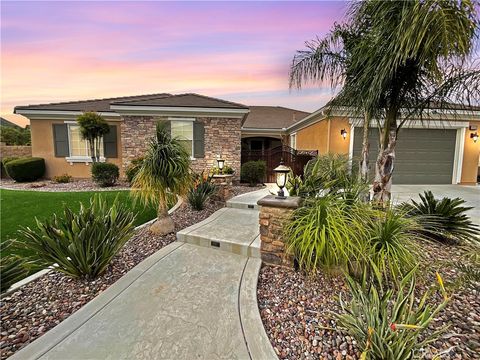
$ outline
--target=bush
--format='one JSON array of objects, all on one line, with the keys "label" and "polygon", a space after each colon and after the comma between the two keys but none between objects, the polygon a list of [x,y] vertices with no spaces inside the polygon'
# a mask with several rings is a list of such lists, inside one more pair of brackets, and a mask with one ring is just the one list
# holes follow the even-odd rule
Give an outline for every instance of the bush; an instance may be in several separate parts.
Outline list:
[{"label": "bush", "polygon": [[198,211],[203,209],[208,198],[215,193],[216,187],[211,181],[211,177],[203,177],[203,174],[197,178],[193,187],[189,191],[187,195],[188,200],[193,209],[198,210]]},{"label": "bush", "polygon": [[[231,167],[227,165],[224,165],[223,172],[224,175],[230,175],[235,173],[235,170]],[[215,167],[211,169],[210,174],[213,175],[219,175],[220,173],[220,169],[217,167]]]},{"label": "bush", "polygon": [[458,198],[453,199],[445,197],[440,200],[435,198],[431,191],[425,191],[423,195],[419,194],[421,201],[417,202],[411,199],[411,203],[404,203],[399,206],[406,211],[409,216],[413,216],[422,227],[421,232],[432,240],[443,242],[465,242],[478,243],[480,240],[480,228],[472,222],[465,212],[473,208],[463,206],[465,200]]},{"label": "bush", "polygon": [[18,182],[25,182],[34,181],[40,178],[44,175],[45,171],[45,163],[44,158],[32,157],[30,158],[22,158],[10,161],[5,164],[5,168],[8,175],[14,180]]},{"label": "bush", "polygon": [[437,274],[440,290],[443,295],[443,301],[438,305],[434,306],[427,303],[432,295],[430,291],[425,292],[419,303],[415,296],[416,282],[412,271],[403,278],[398,289],[395,293],[390,289],[383,293],[382,289],[378,290],[372,283],[368,284],[365,279],[360,283],[347,276],[347,283],[352,299],[348,303],[340,296],[341,314],[334,314],[337,324],[337,329],[351,336],[357,343],[359,348],[362,352],[361,359],[405,360],[423,357],[425,349],[429,344],[437,340],[445,329],[444,327],[431,332],[426,331],[429,325],[447,305],[449,299],[446,294],[441,277]]},{"label": "bush", "polygon": [[266,173],[266,162],[261,160],[257,161],[249,161],[245,163],[241,166],[241,180],[244,182],[249,182],[250,186],[254,186],[263,181],[265,177]]},{"label": "bush", "polygon": [[28,268],[26,266],[26,262],[12,253],[11,250],[13,248],[12,244],[13,244],[12,240],[6,240],[2,245],[0,260],[0,274],[1,272],[0,292],[2,293],[9,289],[11,285],[24,278],[28,276],[29,272]]},{"label": "bush", "polygon": [[9,177],[8,176],[7,172],[6,174],[5,164],[13,160],[15,160],[19,158],[17,157],[4,157],[0,162],[0,174],[1,178]]},{"label": "bush", "polygon": [[67,174],[62,174],[64,175],[54,176],[52,180],[57,183],[68,183],[72,181],[73,177]]},{"label": "bush", "polygon": [[117,198],[111,206],[108,202],[97,195],[90,199],[89,207],[82,204],[78,213],[74,213],[68,206],[64,206],[64,217],[59,217],[55,214],[52,218],[42,223],[37,219],[37,229],[23,228],[18,232],[24,237],[19,246],[34,254],[38,263],[46,267],[55,265],[54,269],[73,277],[94,278],[103,273],[107,266],[133,234],[134,228],[133,223],[135,216],[126,206],[120,203]]},{"label": "bush", "polygon": [[133,179],[139,170],[144,160],[144,157],[138,157],[140,158],[133,159],[127,168],[125,174],[128,182],[132,184]]},{"label": "bush", "polygon": [[102,187],[106,187],[113,186],[116,182],[119,177],[119,168],[115,164],[109,163],[102,163],[96,162],[92,164],[92,180]]}]

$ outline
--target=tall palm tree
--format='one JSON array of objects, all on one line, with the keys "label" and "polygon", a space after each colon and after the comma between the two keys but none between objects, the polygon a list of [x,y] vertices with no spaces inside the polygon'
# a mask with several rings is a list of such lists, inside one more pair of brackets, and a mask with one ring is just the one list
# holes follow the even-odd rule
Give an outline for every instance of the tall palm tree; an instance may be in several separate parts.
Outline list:
[{"label": "tall palm tree", "polygon": [[[290,80],[289,84],[290,88],[294,87],[301,88],[303,84],[310,83],[321,83],[328,82],[333,90],[342,85],[341,95],[336,98],[343,98],[343,93],[350,93],[351,79],[355,78],[354,70],[350,65],[352,61],[351,57],[352,51],[356,44],[362,37],[367,36],[368,22],[363,21],[355,23],[335,24],[330,32],[323,38],[318,38],[312,41],[306,43],[306,50],[297,51],[292,62],[290,70]],[[363,120],[363,137],[362,152],[359,165],[359,176],[365,183],[368,179],[368,155],[369,151],[368,132],[368,128],[371,121],[371,117],[360,102],[353,108],[358,109],[362,116]],[[334,98],[328,105],[330,113],[343,105]]]},{"label": "tall palm tree", "polygon": [[395,167],[395,153],[398,131],[406,122],[414,117],[422,117],[433,102],[447,108],[451,101],[460,101],[468,105],[480,99],[480,71],[473,61],[475,49],[478,43],[478,30],[479,20],[476,8],[472,1],[425,0],[387,1],[367,0],[353,4],[348,15],[353,24],[368,21],[368,36],[361,38],[351,50],[351,69],[354,76],[350,81],[351,85],[340,98],[344,104],[356,106],[361,100],[366,111],[379,119],[380,139],[380,147],[375,168],[375,178],[373,183],[374,199],[380,202],[389,201],[393,174]]},{"label": "tall palm tree", "polygon": [[137,173],[134,177],[132,183],[132,192],[133,196],[140,199],[145,205],[150,204],[156,205],[158,210],[158,218],[150,228],[152,232],[162,235],[174,232],[174,223],[168,213],[168,202],[169,194],[180,196],[185,195],[191,184],[190,157],[181,141],[176,138],[172,138],[165,122],[158,122],[156,126],[156,135],[151,139],[143,161]]}]

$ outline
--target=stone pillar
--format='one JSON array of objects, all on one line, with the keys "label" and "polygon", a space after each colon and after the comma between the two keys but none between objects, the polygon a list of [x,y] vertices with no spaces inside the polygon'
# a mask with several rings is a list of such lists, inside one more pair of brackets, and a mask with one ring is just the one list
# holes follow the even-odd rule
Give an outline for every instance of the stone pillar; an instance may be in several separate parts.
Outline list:
[{"label": "stone pillar", "polygon": [[285,253],[285,243],[283,235],[284,226],[291,216],[294,210],[298,208],[301,204],[302,199],[299,197],[288,197],[285,199],[279,199],[274,195],[269,195],[256,202],[259,206],[259,222],[260,226],[261,254],[262,261],[268,264],[285,266],[289,267],[293,267],[293,257]]},{"label": "stone pillar", "polygon": [[227,175],[213,175],[212,180],[212,181],[217,187],[217,192],[214,196],[214,199],[218,201],[225,201],[229,199],[231,195],[232,191],[233,179],[233,175],[229,174],[225,174]]}]

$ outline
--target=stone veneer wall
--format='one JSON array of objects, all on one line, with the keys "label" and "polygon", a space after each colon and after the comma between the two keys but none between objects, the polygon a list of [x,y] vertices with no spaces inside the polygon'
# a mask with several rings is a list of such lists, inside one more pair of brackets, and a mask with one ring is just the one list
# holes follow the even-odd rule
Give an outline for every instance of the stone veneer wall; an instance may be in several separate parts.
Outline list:
[{"label": "stone veneer wall", "polygon": [[31,146],[12,146],[1,144],[0,147],[0,158],[11,157],[28,157],[32,156],[32,150]]},{"label": "stone veneer wall", "polygon": [[[226,165],[231,166],[235,171],[235,180],[239,180],[241,161],[241,118],[232,118],[198,117],[196,119],[204,124],[205,130],[205,157],[192,160],[192,166],[193,170],[199,173],[216,165],[217,156],[221,154],[226,161]],[[143,155],[148,144],[148,139],[154,135],[155,131],[155,125],[158,120],[167,119],[151,116],[124,116],[121,125],[122,151],[122,168],[124,172],[132,160]]]}]

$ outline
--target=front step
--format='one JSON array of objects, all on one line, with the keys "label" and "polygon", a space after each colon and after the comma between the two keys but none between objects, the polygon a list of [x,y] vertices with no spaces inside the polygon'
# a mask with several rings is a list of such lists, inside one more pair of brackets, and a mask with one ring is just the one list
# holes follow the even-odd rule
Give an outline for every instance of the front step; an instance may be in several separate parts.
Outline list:
[{"label": "front step", "polygon": [[177,233],[177,240],[179,241],[229,252],[237,254],[256,258],[260,258],[260,239],[258,219],[258,211],[256,210],[227,207],[217,211],[208,218],[200,222],[182,230]]},{"label": "front step", "polygon": [[253,210],[258,210],[257,201],[266,196],[270,194],[267,188],[255,191],[254,191],[237,196],[231,199],[226,202],[226,208],[246,209]]}]

